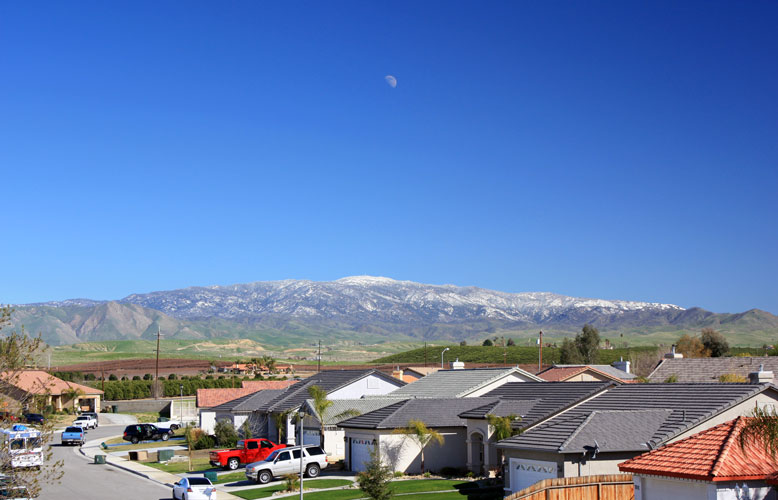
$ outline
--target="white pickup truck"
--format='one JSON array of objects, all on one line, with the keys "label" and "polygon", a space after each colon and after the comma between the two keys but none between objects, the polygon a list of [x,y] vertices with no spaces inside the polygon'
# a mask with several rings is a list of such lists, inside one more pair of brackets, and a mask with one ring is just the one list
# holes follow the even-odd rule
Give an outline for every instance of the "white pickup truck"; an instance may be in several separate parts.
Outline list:
[{"label": "white pickup truck", "polygon": [[85,429],[92,429],[97,428],[98,424],[96,419],[90,415],[79,415],[75,420],[71,426],[76,426]]},{"label": "white pickup truck", "polygon": [[174,431],[178,429],[183,426],[179,420],[172,419],[164,422],[159,421],[153,423],[154,426],[161,430]]}]

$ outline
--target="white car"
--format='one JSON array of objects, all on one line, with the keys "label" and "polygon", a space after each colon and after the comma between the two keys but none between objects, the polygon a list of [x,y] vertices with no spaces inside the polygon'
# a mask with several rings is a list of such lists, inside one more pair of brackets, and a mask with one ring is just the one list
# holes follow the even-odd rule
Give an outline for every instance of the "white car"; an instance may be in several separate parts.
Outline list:
[{"label": "white car", "polygon": [[158,421],[153,424],[157,428],[162,430],[175,431],[182,427],[181,422],[177,420],[172,420],[172,419],[165,422]]},{"label": "white car", "polygon": [[85,429],[92,429],[97,428],[97,422],[95,418],[91,416],[87,415],[81,415],[76,418],[72,425],[75,426],[81,427]]},{"label": "white car", "polygon": [[174,500],[216,500],[216,490],[208,478],[202,477],[185,477],[173,485],[172,495]]},{"label": "white car", "polygon": [[[300,468],[300,446],[294,446],[275,450],[265,460],[251,463],[246,466],[245,472],[247,479],[263,484],[270,482],[273,478],[295,473],[299,474]],[[322,469],[328,466],[326,453],[318,446],[304,446],[303,470],[306,477],[313,478],[317,477]]]}]

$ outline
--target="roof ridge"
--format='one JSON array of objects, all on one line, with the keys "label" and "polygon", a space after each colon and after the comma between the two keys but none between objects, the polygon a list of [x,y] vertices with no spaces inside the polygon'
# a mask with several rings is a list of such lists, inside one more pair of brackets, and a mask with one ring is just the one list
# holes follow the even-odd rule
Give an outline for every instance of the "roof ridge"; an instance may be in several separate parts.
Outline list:
[{"label": "roof ridge", "polygon": [[599,413],[598,409],[593,411],[587,416],[584,420],[575,430],[559,447],[558,450],[562,451],[580,432],[593,418],[595,414]]},{"label": "roof ridge", "polygon": [[[710,476],[715,477],[718,471],[728,457],[732,442],[735,440],[736,435],[738,435],[744,421],[745,417],[739,416],[735,419],[726,423],[729,427],[728,434],[725,440],[723,440],[716,458],[710,470]],[[724,423],[720,426],[715,427],[723,427]]]}]

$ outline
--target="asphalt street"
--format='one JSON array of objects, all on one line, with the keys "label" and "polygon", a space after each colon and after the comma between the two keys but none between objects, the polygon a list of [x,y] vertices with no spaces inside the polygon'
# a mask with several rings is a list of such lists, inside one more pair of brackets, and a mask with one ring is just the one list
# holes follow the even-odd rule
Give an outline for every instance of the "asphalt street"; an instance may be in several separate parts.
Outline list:
[{"label": "asphalt street", "polygon": [[[77,447],[59,445],[59,433],[55,433],[53,460],[63,460],[64,474],[60,484],[45,485],[39,498],[45,500],[96,500],[119,499],[159,500],[171,498],[171,489],[111,465],[96,465],[80,454]],[[98,428],[87,432],[87,440],[101,439],[121,434],[124,429],[124,425],[102,425]]]}]

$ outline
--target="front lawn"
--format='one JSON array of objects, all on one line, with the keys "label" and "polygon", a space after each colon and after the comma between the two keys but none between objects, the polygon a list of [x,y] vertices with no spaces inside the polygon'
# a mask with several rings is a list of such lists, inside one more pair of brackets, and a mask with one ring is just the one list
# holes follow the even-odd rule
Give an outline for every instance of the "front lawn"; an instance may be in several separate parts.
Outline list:
[{"label": "front lawn", "polygon": [[[188,460],[183,462],[176,462],[167,464],[155,462],[144,462],[143,464],[172,474],[189,473],[189,465]],[[192,458],[192,472],[198,472],[212,469],[211,468],[208,457]]]},{"label": "front lawn", "polygon": [[452,490],[462,486],[471,485],[475,486],[475,483],[468,481],[437,479],[430,479],[428,480],[400,480],[390,483],[393,493],[397,494],[402,493],[408,493],[434,491]]},{"label": "front lawn", "polygon": [[[278,484],[274,486],[230,492],[234,495],[248,500],[269,497],[275,493],[284,491],[286,487],[285,484]],[[351,485],[352,481],[341,479],[318,479],[314,480],[305,480],[303,485],[306,490],[311,489],[318,489],[331,488]],[[352,496],[336,496],[337,500],[343,500],[357,498],[364,496],[362,492],[358,490],[336,490],[332,492],[321,492],[315,494],[332,493],[352,493],[356,492],[360,495]],[[315,493],[304,493],[304,497],[307,498]],[[310,497],[314,500],[319,497]],[[324,497],[318,500],[327,500]]]}]

